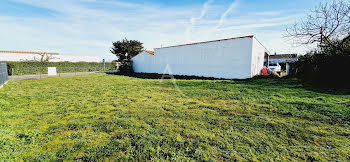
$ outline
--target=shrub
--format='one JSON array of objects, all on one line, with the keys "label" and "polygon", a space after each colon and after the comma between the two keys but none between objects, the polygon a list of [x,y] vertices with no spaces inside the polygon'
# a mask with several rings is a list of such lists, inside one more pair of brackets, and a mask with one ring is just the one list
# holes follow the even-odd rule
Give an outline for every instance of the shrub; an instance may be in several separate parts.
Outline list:
[{"label": "shrub", "polygon": [[118,71],[119,69],[119,73],[124,74],[133,74],[134,72],[132,64],[132,62],[123,62],[119,68]]},{"label": "shrub", "polygon": [[[104,69],[104,64],[102,63],[94,63],[80,62],[76,63],[70,62],[8,62],[7,65],[8,67],[8,71],[9,75],[17,75],[34,74],[47,73],[47,67],[55,67],[57,68],[57,72],[61,73],[76,72],[86,72],[99,71],[103,71]],[[115,68],[115,63],[108,62],[107,64],[106,62],[106,71],[113,71]]]},{"label": "shrub", "polygon": [[319,86],[334,87],[350,87],[349,83],[350,83],[349,71],[350,55],[350,40],[346,43],[340,42],[337,46],[333,47],[328,46],[322,47],[320,51],[315,51],[299,57],[299,61],[296,63],[297,71],[297,76],[305,81],[306,81]]}]

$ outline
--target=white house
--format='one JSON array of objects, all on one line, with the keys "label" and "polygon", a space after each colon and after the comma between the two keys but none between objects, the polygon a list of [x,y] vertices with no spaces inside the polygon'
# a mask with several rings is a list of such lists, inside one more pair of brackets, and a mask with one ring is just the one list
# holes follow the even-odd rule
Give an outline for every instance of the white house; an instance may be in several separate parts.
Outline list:
[{"label": "white house", "polygon": [[270,52],[253,36],[244,36],[246,37],[241,37],[218,40],[188,44],[166,47],[158,48],[152,53],[149,51],[145,51],[136,56],[132,59],[134,71],[138,73],[151,73],[181,75],[192,76],[209,77],[231,79],[243,79],[250,78],[259,74],[264,65],[264,56]]}]

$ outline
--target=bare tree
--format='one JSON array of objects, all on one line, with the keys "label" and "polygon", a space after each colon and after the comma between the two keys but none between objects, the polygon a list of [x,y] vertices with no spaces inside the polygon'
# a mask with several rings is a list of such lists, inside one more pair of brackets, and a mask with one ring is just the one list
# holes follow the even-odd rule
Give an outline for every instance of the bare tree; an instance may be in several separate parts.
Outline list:
[{"label": "bare tree", "polygon": [[350,6],[349,1],[345,0],[335,0],[331,3],[320,3],[307,17],[307,18],[287,28],[287,36],[298,40],[300,44],[312,44],[317,43],[319,46],[336,47],[334,40],[344,39],[349,36],[350,32]]}]

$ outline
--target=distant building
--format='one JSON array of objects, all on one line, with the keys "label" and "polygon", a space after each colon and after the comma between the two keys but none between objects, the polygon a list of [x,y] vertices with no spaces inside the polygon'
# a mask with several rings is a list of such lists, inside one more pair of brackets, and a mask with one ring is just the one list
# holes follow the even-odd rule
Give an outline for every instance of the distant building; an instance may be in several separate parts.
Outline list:
[{"label": "distant building", "polygon": [[[269,55],[269,59],[268,57],[269,63],[277,63],[281,65],[283,71],[287,72],[287,74],[289,74],[291,70],[294,63],[298,61],[298,55],[296,54],[276,54],[272,55]],[[265,59],[265,63],[267,60],[268,59]]]},{"label": "distant building", "polygon": [[40,61],[43,56],[45,58],[50,57],[49,62],[100,62],[103,60],[99,57],[93,56],[74,56],[64,55],[60,55],[57,53],[36,52],[27,52],[9,51],[0,51],[0,61],[5,62],[15,62],[34,61]]},{"label": "distant building", "polygon": [[273,55],[270,55],[269,58],[269,62],[272,63],[293,63],[297,61],[298,61],[298,57],[297,54],[277,54]]},{"label": "distant building", "polygon": [[160,48],[156,48],[154,52],[150,51],[143,51],[132,59],[134,71],[138,73],[151,73],[181,75],[192,76],[221,78],[232,79],[244,79],[259,75],[264,65],[264,57],[270,53],[254,36],[244,36],[246,37],[241,37],[218,40],[188,44]]}]

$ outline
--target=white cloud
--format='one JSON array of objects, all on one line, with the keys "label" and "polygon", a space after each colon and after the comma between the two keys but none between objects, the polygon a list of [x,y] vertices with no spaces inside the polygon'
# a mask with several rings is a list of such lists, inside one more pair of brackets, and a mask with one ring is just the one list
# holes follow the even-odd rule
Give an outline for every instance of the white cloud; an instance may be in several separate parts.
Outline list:
[{"label": "white cloud", "polygon": [[186,37],[189,42],[191,39],[191,35],[192,31],[195,26],[197,22],[198,21],[202,19],[207,13],[208,9],[210,8],[210,4],[214,2],[214,0],[207,0],[203,5],[200,15],[197,17],[192,17],[190,20],[191,23],[188,26],[186,30]]},{"label": "white cloud", "polygon": [[224,23],[225,19],[228,15],[229,13],[233,11],[237,6],[238,8],[239,2],[240,1],[236,0],[234,1],[233,1],[229,7],[222,15],[216,27],[215,28],[217,29]]},{"label": "white cloud", "polygon": [[218,31],[229,30],[240,30],[251,29],[258,28],[269,27],[278,26],[290,23],[288,22],[282,22],[278,23],[260,23],[254,24],[240,25],[227,27],[218,29]]},{"label": "white cloud", "polygon": [[276,16],[280,15],[285,11],[264,11],[262,12],[256,12],[255,15],[262,16]]},{"label": "white cloud", "polygon": [[[47,50],[64,54],[79,55],[94,55],[112,58],[113,56],[109,51],[112,41],[120,40],[125,37],[132,39],[137,39],[145,43],[145,46],[150,49],[155,46],[158,47],[161,41],[155,38],[168,32],[167,37],[171,37],[184,30],[186,21],[185,16],[191,15],[193,11],[181,8],[163,8],[156,6],[149,6],[130,3],[111,1],[98,1],[100,2],[82,0],[76,1],[72,1],[64,0],[59,2],[55,1],[37,0],[15,0],[18,2],[23,3],[37,7],[48,9],[54,12],[54,15],[38,17],[39,18],[28,17],[6,16],[0,16],[0,34],[4,39],[0,40],[3,48],[7,50],[29,50],[40,51]],[[95,4],[102,5],[101,8],[94,8]],[[104,6],[108,4],[109,10],[105,10]]]},{"label": "white cloud", "polygon": [[[259,40],[267,44],[269,48],[278,50],[279,53],[291,48],[286,46],[283,50],[280,45],[273,44],[282,40],[280,35],[283,31],[274,31],[260,32],[266,28],[283,26],[300,15],[294,14],[276,14],[278,13],[286,13],[282,11],[269,11],[269,13],[253,12],[244,17],[232,11],[239,10],[239,1],[233,1],[228,9],[226,5],[219,4],[213,0],[209,0],[205,3],[201,5],[183,6],[174,7],[170,6],[162,6],[154,4],[138,4],[133,2],[105,0],[62,0],[58,1],[54,0],[14,0],[17,2],[53,11],[48,15],[42,15],[38,17],[20,16],[2,16],[0,11],[0,34],[2,38],[0,42],[2,50],[38,51],[59,52],[60,54],[98,56],[110,59],[114,58],[109,50],[111,42],[123,39],[124,38],[140,40],[148,50],[159,47],[162,45],[171,45],[225,38],[246,35],[259,35]],[[264,15],[263,19],[255,15]],[[222,15],[219,11],[225,11]]]}]

